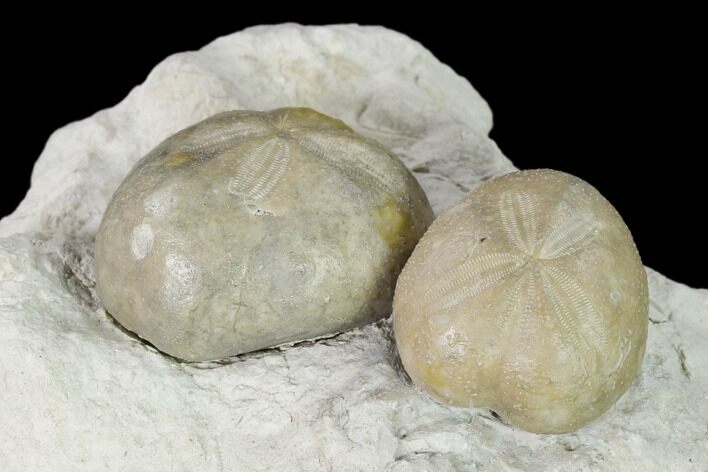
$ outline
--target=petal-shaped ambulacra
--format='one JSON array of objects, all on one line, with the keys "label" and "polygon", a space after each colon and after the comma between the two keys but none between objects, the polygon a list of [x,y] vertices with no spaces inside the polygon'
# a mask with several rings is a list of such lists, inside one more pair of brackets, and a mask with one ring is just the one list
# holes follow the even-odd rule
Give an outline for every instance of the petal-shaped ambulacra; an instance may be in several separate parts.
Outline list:
[{"label": "petal-shaped ambulacra", "polygon": [[390,313],[395,279],[414,246],[432,220],[432,212],[421,187],[397,157],[373,141],[357,135],[342,122],[309,109],[287,108],[266,112],[236,111],[219,114],[171,136],[136,164],[112,198],[101,223],[96,242],[97,289],[107,311],[124,326],[172,356],[188,360],[209,360],[339,332],[379,319]]},{"label": "petal-shaped ambulacra", "polygon": [[435,221],[415,249],[398,280],[394,304],[394,332],[401,359],[412,379],[437,398],[455,405],[489,407],[523,429],[543,433],[558,433],[574,430],[601,415],[627,390],[640,366],[645,347],[648,318],[647,277],[630,233],[617,212],[593,187],[576,177],[550,169],[510,173],[481,185]]}]

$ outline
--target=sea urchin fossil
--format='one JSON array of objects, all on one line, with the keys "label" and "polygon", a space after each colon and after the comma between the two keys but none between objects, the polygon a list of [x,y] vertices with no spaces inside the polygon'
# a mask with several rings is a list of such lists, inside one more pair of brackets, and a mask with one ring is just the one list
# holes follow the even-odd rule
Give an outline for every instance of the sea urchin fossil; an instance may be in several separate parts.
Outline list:
[{"label": "sea urchin fossil", "polygon": [[556,433],[574,430],[603,413],[625,392],[635,375],[643,358],[647,329],[648,296],[646,275],[627,227],[612,206],[589,184],[565,173],[548,170],[515,172],[485,183],[439,217],[419,243],[399,278],[394,303],[394,327],[397,344],[404,365],[411,378],[435,397],[457,405],[489,407],[524,429],[535,432]]},{"label": "sea urchin fossil", "polygon": [[96,240],[97,289],[105,307],[121,324],[169,354],[186,360],[209,360],[342,331],[375,320],[390,313],[394,283],[401,267],[432,219],[432,211],[419,184],[398,158],[376,143],[357,134],[340,121],[305,108],[284,108],[269,112],[235,111],[218,114],[168,138],[136,164],[114,195],[103,218]]}]

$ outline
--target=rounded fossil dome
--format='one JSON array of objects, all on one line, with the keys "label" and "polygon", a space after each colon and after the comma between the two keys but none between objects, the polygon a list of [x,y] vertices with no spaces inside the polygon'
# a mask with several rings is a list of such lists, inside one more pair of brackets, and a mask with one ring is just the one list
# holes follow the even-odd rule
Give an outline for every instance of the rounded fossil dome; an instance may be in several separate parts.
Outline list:
[{"label": "rounded fossil dome", "polygon": [[268,112],[234,111],[219,114],[170,136],[136,164],[115,193],[103,217],[96,239],[96,287],[107,311],[124,326],[168,354],[187,360],[209,360],[335,333],[379,319],[389,313],[396,277],[417,241],[432,220],[432,212],[423,190],[398,158],[373,141],[356,134],[342,122],[306,108],[284,108]]},{"label": "rounded fossil dome", "polygon": [[626,391],[639,369],[644,354],[648,320],[648,298],[647,277],[629,231],[614,207],[590,185],[574,176],[551,170],[531,170],[511,173],[485,183],[440,215],[422,238],[399,277],[395,293],[393,318],[395,338],[403,365],[413,381],[436,398],[454,405],[488,407],[522,429],[539,433],[560,433],[574,430],[600,416]]}]

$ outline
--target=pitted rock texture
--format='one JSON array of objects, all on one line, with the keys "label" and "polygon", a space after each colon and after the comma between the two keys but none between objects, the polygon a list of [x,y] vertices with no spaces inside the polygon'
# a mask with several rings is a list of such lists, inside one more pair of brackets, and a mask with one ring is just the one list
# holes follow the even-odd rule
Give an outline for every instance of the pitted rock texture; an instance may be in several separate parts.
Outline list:
[{"label": "pitted rock texture", "polygon": [[[93,254],[94,235],[111,196],[133,165],[170,134],[219,112],[236,109],[266,110],[289,106],[308,106],[341,120],[363,135],[376,139],[396,153],[418,178],[437,214],[483,181],[515,169],[487,136],[491,126],[491,111],[470,85],[413,40],[385,28],[352,26],[306,27],[290,24],[252,28],[220,38],[198,51],[171,55],[118,105],[60,129],[51,136],[34,169],[31,188],[16,212],[0,221],[0,425],[0,461],[3,471],[150,470],[248,471],[285,470],[322,471],[587,470],[703,470],[708,462],[708,412],[704,407],[708,390],[708,291],[688,288],[649,269],[650,321],[645,359],[632,387],[604,416],[576,433],[553,436],[531,434],[501,422],[487,410],[450,407],[434,401],[406,378],[398,361],[388,319],[329,339],[234,357],[225,362],[179,363],[146,345],[111,320],[96,298]],[[675,159],[665,165],[682,165]]]}]

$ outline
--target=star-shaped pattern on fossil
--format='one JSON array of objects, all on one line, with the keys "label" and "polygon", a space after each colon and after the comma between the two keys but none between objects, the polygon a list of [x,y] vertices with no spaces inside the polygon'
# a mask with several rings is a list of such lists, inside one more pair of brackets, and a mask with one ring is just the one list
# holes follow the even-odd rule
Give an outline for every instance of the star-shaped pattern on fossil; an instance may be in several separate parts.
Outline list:
[{"label": "star-shaped pattern on fossil", "polygon": [[394,196],[401,192],[396,190],[405,188],[405,182],[398,176],[393,174],[385,163],[383,153],[363,138],[355,136],[348,130],[310,124],[302,125],[289,118],[290,114],[286,111],[278,115],[250,114],[234,119],[227,119],[207,131],[202,131],[197,138],[178,147],[177,152],[198,154],[207,158],[213,158],[229,152],[247,140],[261,141],[253,150],[242,154],[240,166],[228,185],[229,192],[241,198],[246,207],[267,197],[276,187],[279,181],[287,172],[294,146],[314,155],[325,164],[335,169],[357,185],[377,190]]},{"label": "star-shaped pattern on fossil", "polygon": [[423,299],[433,317],[438,312],[462,306],[489,289],[503,283],[508,284],[504,292],[509,308],[494,321],[497,332],[514,339],[518,352],[525,351],[524,345],[533,342],[536,330],[542,325],[553,325],[564,350],[571,349],[590,363],[594,353],[604,357],[608,346],[607,332],[601,313],[596,309],[581,284],[558,264],[562,258],[576,254],[590,244],[597,231],[596,225],[579,214],[554,213],[550,219],[549,229],[541,236],[538,214],[533,201],[526,192],[508,191],[501,195],[498,206],[501,225],[511,248],[505,252],[489,252],[469,258],[443,275],[424,292]]}]

